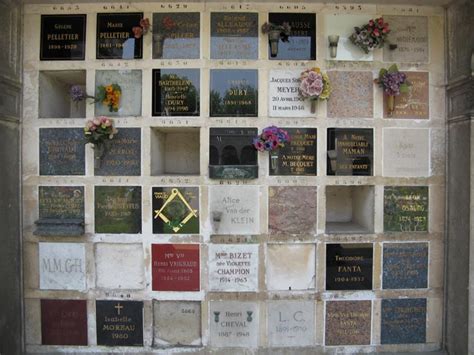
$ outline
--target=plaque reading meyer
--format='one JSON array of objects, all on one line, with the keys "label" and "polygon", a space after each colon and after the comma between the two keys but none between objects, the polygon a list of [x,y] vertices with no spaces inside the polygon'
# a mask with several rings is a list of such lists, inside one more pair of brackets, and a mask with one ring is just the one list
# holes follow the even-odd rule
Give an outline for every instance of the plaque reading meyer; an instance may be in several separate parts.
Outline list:
[{"label": "plaque reading meyer", "polygon": [[285,146],[269,153],[270,155],[269,169],[270,175],[288,175],[313,176],[317,174],[317,128],[282,128],[288,132],[291,138],[290,142],[286,143]]},{"label": "plaque reading meyer", "polygon": [[114,301],[96,300],[97,345],[110,346],[143,346],[143,302],[135,301]]},{"label": "plaque reading meyer", "polygon": [[302,13],[269,13],[269,22],[270,22],[276,25],[281,25],[285,22],[288,22],[291,28],[290,34],[288,42],[279,41],[277,55],[273,57],[269,55],[269,59],[278,60],[316,60],[316,14]]},{"label": "plaque reading meyer", "polygon": [[95,186],[95,233],[112,233],[116,234],[123,233],[136,234],[141,233],[142,226],[141,223],[142,218],[141,197],[141,186]]},{"label": "plaque reading meyer", "polygon": [[327,175],[369,176],[373,175],[373,129],[351,128],[328,128],[327,135]]},{"label": "plaque reading meyer", "polygon": [[132,29],[134,27],[139,26],[140,21],[143,17],[143,13],[97,13],[97,20],[96,47],[96,59],[142,59],[143,49],[143,37],[135,38]]},{"label": "plaque reading meyer", "polygon": [[211,13],[211,59],[258,59],[258,13],[230,12],[225,12],[221,13]]},{"label": "plaque reading meyer", "polygon": [[253,69],[210,69],[210,117],[258,117],[258,71]]},{"label": "plaque reading meyer", "polygon": [[299,94],[299,89],[301,70],[270,70],[269,74],[268,115],[271,117],[314,117],[310,110],[311,105],[310,100],[304,100]]},{"label": "plaque reading meyer", "polygon": [[199,116],[200,112],[200,73],[199,69],[153,69],[153,81],[152,116]]},{"label": "plaque reading meyer", "polygon": [[427,288],[428,284],[428,243],[413,243],[384,243],[383,248],[383,289],[404,289]]},{"label": "plaque reading meyer", "polygon": [[428,230],[429,191],[427,186],[385,186],[384,191],[384,232],[427,232]]},{"label": "plaque reading meyer", "polygon": [[352,244],[326,244],[326,290],[372,290],[373,251],[373,245],[368,243],[366,244]]},{"label": "plaque reading meyer", "polygon": [[41,15],[41,33],[40,56],[40,60],[85,60],[86,17],[86,14],[76,15]]},{"label": "plaque reading meyer", "polygon": [[381,344],[403,344],[426,343],[426,326],[427,300],[422,298],[410,299],[383,299],[381,309]]}]

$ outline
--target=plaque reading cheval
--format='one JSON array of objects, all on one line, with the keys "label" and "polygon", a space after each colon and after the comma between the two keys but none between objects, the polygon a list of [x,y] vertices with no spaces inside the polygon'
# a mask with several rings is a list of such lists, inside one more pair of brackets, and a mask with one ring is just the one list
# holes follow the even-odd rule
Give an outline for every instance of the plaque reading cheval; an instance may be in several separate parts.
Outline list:
[{"label": "plaque reading cheval", "polygon": [[114,301],[96,300],[96,307],[97,339],[97,345],[101,346],[143,346],[143,302],[135,301]]},{"label": "plaque reading cheval", "polygon": [[221,13],[211,13],[211,59],[258,59],[258,13],[232,12],[225,12]]},{"label": "plaque reading cheval", "polygon": [[383,299],[381,309],[381,344],[403,344],[426,343],[426,338],[427,299],[423,298],[409,298],[407,299]]},{"label": "plaque reading cheval", "polygon": [[268,59],[279,60],[316,60],[316,14],[302,13],[269,13],[269,22],[270,22],[276,25],[281,25],[285,22],[288,22],[291,28],[290,34],[288,42],[279,41],[277,55],[273,58],[270,54]]},{"label": "plaque reading cheval", "polygon": [[199,69],[153,69],[152,107],[152,116],[199,116],[200,112],[200,73]]},{"label": "plaque reading cheval", "polygon": [[200,253],[199,244],[152,244],[152,291],[200,291]]},{"label": "plaque reading cheval", "polygon": [[327,175],[369,176],[373,175],[373,129],[351,128],[328,128],[327,135]]},{"label": "plaque reading cheval", "polygon": [[410,242],[408,243],[384,243],[383,248],[383,289],[405,289],[428,288],[428,243],[416,243]]},{"label": "plaque reading cheval", "polygon": [[369,345],[371,342],[371,329],[372,305],[371,301],[326,301],[325,330],[325,346],[350,345]]},{"label": "plaque reading cheval", "polygon": [[373,253],[373,245],[368,243],[354,244],[345,243],[343,244],[326,244],[326,290],[372,290]]},{"label": "plaque reading cheval", "polygon": [[258,71],[253,69],[246,70],[244,69],[210,69],[210,117],[258,117]]},{"label": "plaque reading cheval", "polygon": [[385,186],[384,191],[384,232],[427,232],[428,230],[429,191],[427,186]]},{"label": "plaque reading cheval", "polygon": [[143,17],[143,13],[97,13],[97,20],[96,47],[96,59],[142,59],[143,49],[143,37],[135,38],[132,28],[140,25],[140,21]]},{"label": "plaque reading cheval", "polygon": [[87,15],[82,15],[41,15],[41,29],[40,60],[85,60],[86,21]]}]

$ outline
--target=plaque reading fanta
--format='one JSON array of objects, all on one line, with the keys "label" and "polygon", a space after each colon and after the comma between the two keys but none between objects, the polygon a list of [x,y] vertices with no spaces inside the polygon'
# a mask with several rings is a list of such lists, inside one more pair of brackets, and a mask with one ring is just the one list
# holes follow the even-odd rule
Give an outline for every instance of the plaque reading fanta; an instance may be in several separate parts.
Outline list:
[{"label": "plaque reading fanta", "polygon": [[330,301],[326,303],[325,346],[349,345],[369,345],[371,342],[371,301]]},{"label": "plaque reading fanta", "polygon": [[41,33],[40,56],[40,60],[84,60],[85,54],[86,14],[82,15],[41,15]]}]

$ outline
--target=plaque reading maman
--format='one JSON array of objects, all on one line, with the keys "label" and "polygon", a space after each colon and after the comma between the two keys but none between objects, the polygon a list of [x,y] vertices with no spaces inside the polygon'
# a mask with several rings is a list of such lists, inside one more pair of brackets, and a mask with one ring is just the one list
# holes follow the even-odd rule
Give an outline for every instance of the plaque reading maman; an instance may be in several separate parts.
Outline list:
[{"label": "plaque reading maman", "polygon": [[41,15],[41,29],[40,60],[85,60],[85,54],[86,22],[87,15],[75,15]]}]

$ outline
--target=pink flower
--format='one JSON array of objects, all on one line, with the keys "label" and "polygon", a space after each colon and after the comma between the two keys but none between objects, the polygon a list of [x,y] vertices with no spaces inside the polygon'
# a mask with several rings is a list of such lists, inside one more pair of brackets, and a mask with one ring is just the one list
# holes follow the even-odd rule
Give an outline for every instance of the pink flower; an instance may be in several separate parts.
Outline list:
[{"label": "pink flower", "polygon": [[385,26],[382,30],[382,34],[383,32],[384,34],[388,32],[388,28],[386,27]]},{"label": "pink flower", "polygon": [[92,122],[95,126],[99,126],[101,124],[101,120],[98,118],[94,118]]},{"label": "pink flower", "polygon": [[91,128],[90,126],[90,131],[95,131],[97,128],[97,126],[92,126]]},{"label": "pink flower", "polygon": [[378,19],[378,25],[381,26],[384,24],[384,21],[382,17]]},{"label": "pink flower", "polygon": [[378,29],[377,28],[373,30],[375,31],[373,32],[376,37],[380,36],[380,33]]},{"label": "pink flower", "polygon": [[374,21],[372,20],[369,21],[369,26],[374,26]]}]

